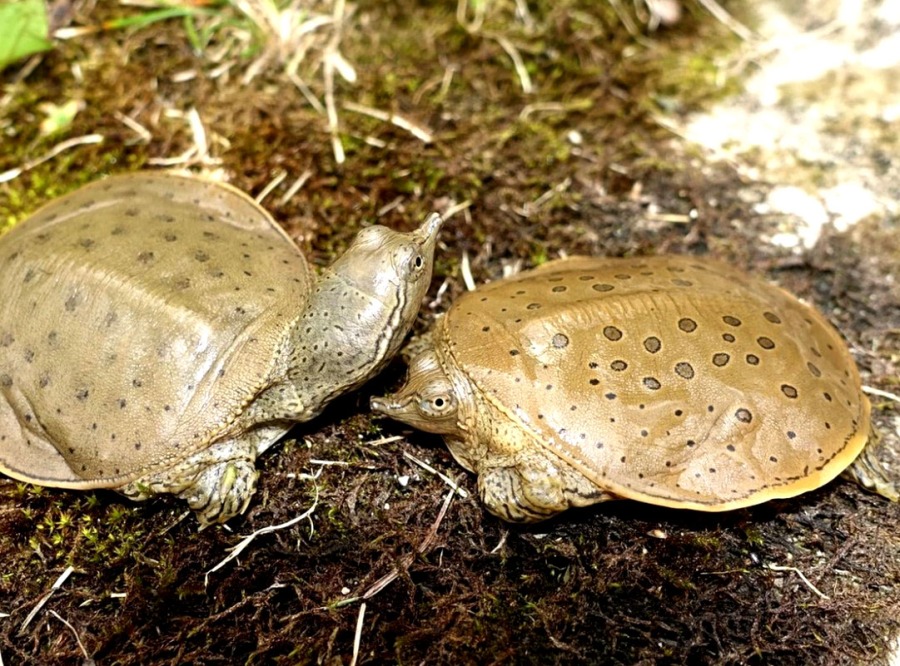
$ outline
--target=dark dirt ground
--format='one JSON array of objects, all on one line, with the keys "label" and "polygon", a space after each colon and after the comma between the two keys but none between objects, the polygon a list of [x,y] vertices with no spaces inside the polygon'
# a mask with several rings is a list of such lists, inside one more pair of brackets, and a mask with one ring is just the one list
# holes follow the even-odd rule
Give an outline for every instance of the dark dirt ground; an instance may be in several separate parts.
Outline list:
[{"label": "dark dirt ground", "polygon": [[[510,527],[484,511],[473,492],[475,479],[456,466],[438,439],[368,415],[368,397],[396,388],[404,372],[399,358],[382,376],[293,431],[290,440],[263,457],[260,489],[245,516],[199,533],[184,504],[169,497],[135,505],[111,492],[81,493],[36,488],[0,479],[0,613],[0,652],[4,664],[77,664],[85,658],[67,621],[97,664],[350,664],[361,600],[352,601],[394,570],[398,577],[365,600],[358,663],[855,664],[885,660],[887,637],[900,630],[900,508],[840,480],[800,498],[721,515],[681,512],[623,502],[574,511],[535,527]],[[345,31],[341,51],[360,76],[355,85],[338,82],[338,98],[398,113],[434,132],[431,145],[386,122],[341,110],[345,164],[335,165],[326,122],[274,68],[244,86],[240,80],[246,60],[216,79],[208,55],[191,52],[180,21],[99,33],[61,43],[23,76],[22,65],[3,71],[1,172],[21,165],[65,138],[99,132],[105,141],[67,151],[0,186],[0,221],[18,220],[42,202],[100,176],[145,167],[150,158],[176,156],[193,143],[185,121],[163,111],[197,109],[231,183],[257,195],[280,169],[290,175],[265,204],[319,264],[329,261],[361,224],[375,221],[408,229],[428,211],[468,200],[472,205],[446,223],[431,295],[446,281],[446,292],[425,306],[416,330],[423,331],[463,288],[459,259],[467,251],[476,282],[499,277],[503,263],[520,257],[526,266],[564,252],[619,256],[671,252],[711,255],[761,273],[816,304],[837,324],[853,346],[867,384],[896,391],[900,367],[900,243],[896,220],[873,220],[824,238],[800,258],[757,240],[777,222],[751,212],[768,185],[743,182],[729,166],[707,163],[652,120],[662,105],[676,115],[698,108],[738,85],[716,86],[713,59],[736,45],[726,29],[691,3],[679,25],[636,39],[605,2],[531,2],[532,29],[513,18],[512,4],[497,3],[480,30],[470,34],[457,23],[454,3],[420,2],[406,6],[362,0]],[[38,104],[75,99],[86,103],[65,136],[40,137]],[[238,559],[203,577],[245,533],[292,518],[309,508],[318,493],[312,520],[256,539]],[[404,456],[423,459],[470,491],[467,499],[454,498],[435,532],[433,528],[449,486]],[[536,88],[526,96],[497,35],[518,47]],[[111,3],[94,8],[75,3],[75,24],[90,24],[131,11]],[[69,565],[75,570],[25,629],[23,620]],[[900,406],[875,398],[876,421],[894,433]],[[281,194],[306,169],[312,175],[300,193],[282,205]],[[116,114],[130,116],[150,131],[150,141],[141,142]],[[686,216],[681,223],[663,222],[653,211]],[[173,73],[194,69],[196,78],[174,82]],[[321,76],[308,76],[310,87],[321,95]],[[580,146],[566,139],[571,129],[581,133]],[[829,598],[817,596],[796,571]]]}]

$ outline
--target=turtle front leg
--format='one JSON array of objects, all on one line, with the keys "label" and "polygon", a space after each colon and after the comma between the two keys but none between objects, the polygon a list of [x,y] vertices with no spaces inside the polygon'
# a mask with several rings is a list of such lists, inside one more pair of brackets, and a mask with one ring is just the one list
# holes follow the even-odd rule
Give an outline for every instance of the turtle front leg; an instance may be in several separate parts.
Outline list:
[{"label": "turtle front leg", "polygon": [[261,428],[250,432],[241,438],[225,440],[196,453],[171,468],[154,473],[121,487],[118,491],[133,500],[141,501],[158,494],[174,494],[185,500],[196,513],[201,530],[215,523],[222,523],[245,511],[256,489],[258,474],[255,464],[256,456],[284,433],[284,428]]},{"label": "turtle front leg", "polygon": [[481,498],[490,512],[508,522],[529,523],[544,520],[571,507],[581,507],[617,498],[613,495],[602,490],[573,468],[561,460],[552,461],[543,455],[508,466],[482,467],[478,477],[478,490]]},{"label": "turtle front leg", "polygon": [[872,438],[851,466],[844,471],[843,476],[853,480],[866,489],[895,502],[900,501],[900,479],[891,478],[876,456],[875,451],[881,438],[874,432]]}]

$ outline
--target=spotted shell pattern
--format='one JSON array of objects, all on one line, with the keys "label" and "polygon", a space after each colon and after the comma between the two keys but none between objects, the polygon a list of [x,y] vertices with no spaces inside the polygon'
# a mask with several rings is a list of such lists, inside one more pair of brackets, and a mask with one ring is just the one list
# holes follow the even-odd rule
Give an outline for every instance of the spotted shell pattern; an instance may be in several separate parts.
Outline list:
[{"label": "spotted shell pattern", "polygon": [[714,262],[687,257],[638,259],[572,258],[484,286],[458,300],[440,325],[434,341],[461,368],[487,400],[600,487],[621,496],[663,505],[706,510],[726,510],[792,495],[823,485],[853,461],[868,439],[870,405],[860,389],[858,371],[838,333],[818,313],[783,290]]},{"label": "spotted shell pattern", "polygon": [[[159,174],[107,178],[50,203],[3,238],[0,269],[0,470],[15,477],[65,487],[117,487],[201,449],[234,419],[270,372],[276,347],[307,300],[313,276],[299,250],[270,217],[247,196],[228,186]],[[55,448],[52,442],[79,443]]]}]

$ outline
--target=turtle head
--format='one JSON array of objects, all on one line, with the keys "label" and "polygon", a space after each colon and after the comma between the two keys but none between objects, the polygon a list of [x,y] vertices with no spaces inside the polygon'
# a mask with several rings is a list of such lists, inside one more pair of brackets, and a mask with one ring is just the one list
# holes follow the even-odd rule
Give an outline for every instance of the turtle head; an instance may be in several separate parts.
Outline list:
[{"label": "turtle head", "polygon": [[459,420],[460,399],[451,380],[441,367],[433,349],[428,349],[415,357],[410,363],[407,382],[396,394],[380,398],[372,397],[370,405],[373,411],[390,417],[424,431],[437,434],[458,435],[461,429]]},{"label": "turtle head", "polygon": [[443,222],[439,214],[432,212],[418,229],[407,233],[397,232],[380,225],[368,227],[359,232],[347,250],[331,267],[332,271],[373,301],[383,306],[382,311],[392,316],[381,324],[395,336],[390,353],[395,351],[413,323],[430,283],[437,235]]}]

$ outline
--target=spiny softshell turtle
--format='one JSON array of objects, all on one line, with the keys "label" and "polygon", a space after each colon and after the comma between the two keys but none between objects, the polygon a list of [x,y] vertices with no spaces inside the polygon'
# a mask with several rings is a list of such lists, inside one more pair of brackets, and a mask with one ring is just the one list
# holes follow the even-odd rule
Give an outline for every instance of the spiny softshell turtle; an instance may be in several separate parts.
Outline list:
[{"label": "spiny softshell turtle", "polygon": [[372,399],[372,409],[424,430],[442,434],[457,461],[478,475],[479,492],[490,511],[509,521],[537,521],[565,509],[615,498],[629,498],[664,506],[709,511],[730,510],[819,488],[849,466],[859,481],[896,500],[897,491],[873,457],[861,452],[870,436],[870,403],[861,391],[859,373],[840,336],[821,315],[786,292],[717,263],[690,257],[611,259],[581,257],[561,260],[469,292],[455,302],[411,361],[407,384],[394,396]]},{"label": "spiny softshell turtle", "polygon": [[224,521],[245,509],[258,478],[254,459],[296,423],[315,417],[330,400],[369,379],[396,351],[411,326],[429,284],[440,217],[433,213],[416,232],[398,233],[378,225],[362,229],[346,252],[316,278],[297,246],[257,203],[231,186],[155,172],[109,177],[49,203],[0,239],[0,471],[23,481],[64,488],[113,488],[136,500],[160,493],[174,493],[188,500],[202,524]]}]

